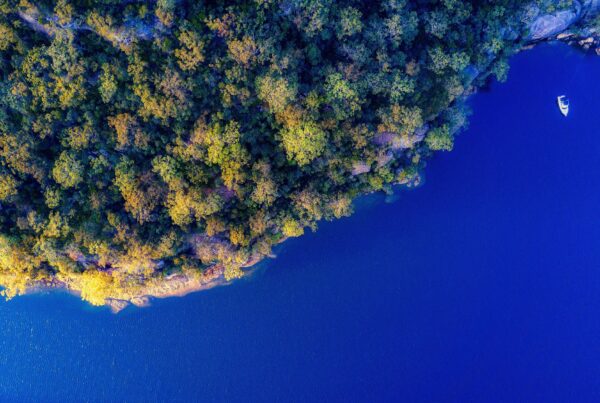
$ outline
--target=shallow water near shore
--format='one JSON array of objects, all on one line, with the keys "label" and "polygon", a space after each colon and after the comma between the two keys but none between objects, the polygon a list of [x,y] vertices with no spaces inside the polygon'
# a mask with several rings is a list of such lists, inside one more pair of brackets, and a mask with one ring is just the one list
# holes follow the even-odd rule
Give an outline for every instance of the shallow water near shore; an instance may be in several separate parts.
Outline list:
[{"label": "shallow water near shore", "polygon": [[[564,45],[543,45],[513,58],[508,82],[476,95],[470,101],[473,112],[469,129],[457,138],[454,152],[435,155],[426,170],[426,185],[404,192],[391,204],[380,194],[361,199],[353,217],[321,224],[318,231],[278,246],[276,259],[262,262],[249,278],[224,286],[178,298],[153,301],[150,309],[129,308],[115,316],[106,308],[94,308],[65,293],[43,293],[0,303],[0,401],[524,401],[592,401],[600,399],[600,120],[600,57],[588,56]],[[557,110],[556,95],[569,95],[572,109],[566,120]]]}]

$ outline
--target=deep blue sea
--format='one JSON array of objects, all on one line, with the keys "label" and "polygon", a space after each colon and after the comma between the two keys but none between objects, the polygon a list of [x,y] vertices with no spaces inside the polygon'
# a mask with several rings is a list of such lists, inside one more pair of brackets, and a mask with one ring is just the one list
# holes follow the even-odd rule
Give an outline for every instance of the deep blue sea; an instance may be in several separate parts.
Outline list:
[{"label": "deep blue sea", "polygon": [[[563,45],[545,45],[513,57],[508,81],[476,95],[469,101],[473,111],[470,127],[457,138],[454,152],[435,155],[426,170],[426,184],[416,190],[399,192],[398,200],[388,204],[380,194],[360,199],[353,217],[321,224],[318,231],[279,246],[276,259],[262,263],[251,277],[227,286],[179,298],[155,301],[150,309],[131,308],[115,316],[105,309],[92,308],[69,295],[58,293],[22,297],[0,305],[0,401],[219,401],[461,402],[504,401],[600,401],[600,57],[587,56]],[[571,98],[571,114],[563,119],[556,106],[556,96],[564,93]]]}]

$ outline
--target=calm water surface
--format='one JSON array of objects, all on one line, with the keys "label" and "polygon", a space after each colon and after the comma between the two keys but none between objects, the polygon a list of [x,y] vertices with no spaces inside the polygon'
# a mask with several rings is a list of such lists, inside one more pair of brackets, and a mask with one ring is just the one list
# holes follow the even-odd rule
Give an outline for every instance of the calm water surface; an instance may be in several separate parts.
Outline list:
[{"label": "calm water surface", "polygon": [[[362,200],[355,216],[322,225],[317,233],[292,240],[279,249],[278,258],[263,265],[252,277],[227,286],[182,298],[156,301],[150,309],[129,309],[118,315],[89,307],[71,296],[60,294],[30,296],[0,303],[0,401],[400,401],[598,401],[600,397],[600,89],[600,60],[560,45],[541,47],[514,57],[508,82],[473,97],[471,127],[457,139],[455,152],[437,155],[428,165],[426,186],[402,194],[397,202],[387,205],[379,195]],[[566,120],[560,116],[554,98],[563,92],[571,97],[571,114]]]}]

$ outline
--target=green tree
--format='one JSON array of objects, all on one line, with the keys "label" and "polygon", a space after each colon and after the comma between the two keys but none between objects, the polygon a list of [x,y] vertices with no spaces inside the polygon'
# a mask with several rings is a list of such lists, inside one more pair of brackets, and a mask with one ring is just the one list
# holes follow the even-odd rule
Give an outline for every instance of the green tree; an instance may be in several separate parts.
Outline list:
[{"label": "green tree", "polygon": [[195,71],[201,63],[205,60],[204,51],[204,43],[201,38],[196,32],[187,29],[180,32],[178,36],[178,39],[181,44],[181,47],[175,50],[175,56],[177,57],[180,68],[185,71]]},{"label": "green tree", "polygon": [[271,74],[267,74],[257,79],[256,84],[258,98],[267,104],[270,110],[274,113],[279,113],[283,111],[287,105],[291,103],[296,98],[297,88],[295,84],[291,84],[285,77],[277,77]]},{"label": "green tree", "polygon": [[175,4],[176,6],[175,0],[157,0],[156,5],[155,14],[161,23],[168,27],[172,25],[175,19]]},{"label": "green tree", "polygon": [[78,185],[83,181],[84,167],[82,163],[72,154],[66,151],[63,151],[55,162],[52,170],[52,174],[55,181],[65,189],[76,187]]},{"label": "green tree", "polygon": [[300,166],[306,165],[318,157],[324,152],[326,145],[326,134],[317,124],[310,122],[301,122],[298,126],[285,129],[281,132],[283,147],[286,153],[288,160],[296,162]]},{"label": "green tree", "polygon": [[440,150],[451,151],[453,148],[453,137],[450,133],[449,129],[447,125],[443,125],[443,126],[432,129],[429,131],[425,139],[426,143],[430,149],[435,151]]},{"label": "green tree", "polygon": [[347,7],[342,9],[340,13],[340,19],[338,27],[336,33],[339,40],[343,39],[345,37],[351,36],[361,32],[363,27],[361,21],[362,17],[362,13],[354,7]]},{"label": "green tree", "polygon": [[340,73],[333,73],[327,77],[325,84],[325,93],[326,101],[330,104],[334,111],[335,115],[338,120],[343,120],[353,116],[356,112],[360,111],[361,107],[358,93],[352,84],[348,81],[344,79]]},{"label": "green tree", "polygon": [[17,194],[17,182],[13,176],[9,174],[5,173],[6,174],[0,174],[0,201],[3,201]]},{"label": "green tree", "polygon": [[300,223],[296,220],[292,218],[288,217],[289,218],[284,219],[282,225],[282,232],[284,236],[289,237],[298,237],[304,234],[304,230]]},{"label": "green tree", "polygon": [[99,86],[98,90],[104,103],[110,103],[118,88],[118,83],[115,76],[111,71],[111,67],[106,63],[102,65],[102,72],[100,76],[99,82]]}]

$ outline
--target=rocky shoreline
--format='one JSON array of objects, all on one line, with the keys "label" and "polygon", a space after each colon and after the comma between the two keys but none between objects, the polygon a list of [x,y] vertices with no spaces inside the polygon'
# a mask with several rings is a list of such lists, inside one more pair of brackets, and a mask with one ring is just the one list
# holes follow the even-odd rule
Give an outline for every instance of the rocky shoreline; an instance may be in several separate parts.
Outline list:
[{"label": "rocky shoreline", "polygon": [[[174,297],[182,297],[191,293],[210,289],[219,286],[230,284],[231,282],[226,280],[224,274],[224,267],[220,264],[216,264],[203,271],[201,275],[194,275],[178,272],[162,278],[155,279],[147,284],[136,294],[120,297],[109,297],[105,299],[104,303],[113,313],[117,313],[132,305],[140,308],[149,306],[152,299],[160,299]],[[70,282],[53,279],[49,281],[44,280],[29,286],[25,294],[62,290],[81,298],[81,291],[74,287]],[[242,267],[246,269],[245,273],[249,272],[251,267],[262,261],[264,257],[252,256]]]}]

